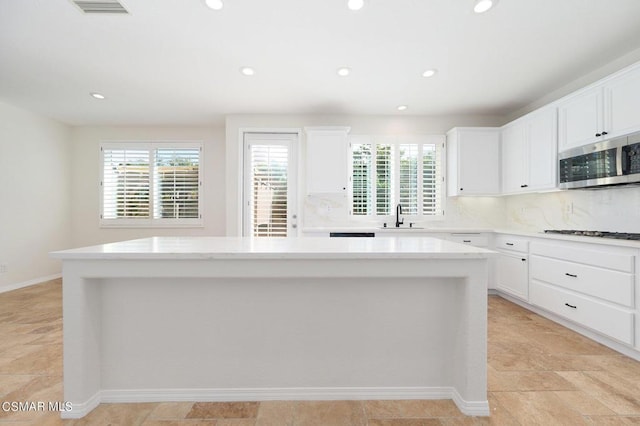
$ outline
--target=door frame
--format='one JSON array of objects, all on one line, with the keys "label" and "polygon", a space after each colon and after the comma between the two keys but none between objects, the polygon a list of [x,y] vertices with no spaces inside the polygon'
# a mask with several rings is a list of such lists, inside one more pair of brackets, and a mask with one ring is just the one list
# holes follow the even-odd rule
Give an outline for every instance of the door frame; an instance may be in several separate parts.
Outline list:
[{"label": "door frame", "polygon": [[291,205],[293,209],[287,211],[289,224],[293,214],[297,215],[295,228],[288,226],[287,237],[296,237],[300,231],[302,223],[301,206],[302,208],[302,185],[300,183],[300,174],[301,154],[300,150],[302,130],[301,128],[240,128],[239,131],[239,181],[238,214],[240,235],[247,237],[251,236],[249,231],[245,196],[247,191],[246,172],[247,152],[245,139],[245,135],[250,134],[272,134],[293,135],[289,157],[292,163],[289,170],[288,177],[288,181],[296,182],[293,192],[289,192],[288,196],[294,200],[288,200],[288,205]]}]

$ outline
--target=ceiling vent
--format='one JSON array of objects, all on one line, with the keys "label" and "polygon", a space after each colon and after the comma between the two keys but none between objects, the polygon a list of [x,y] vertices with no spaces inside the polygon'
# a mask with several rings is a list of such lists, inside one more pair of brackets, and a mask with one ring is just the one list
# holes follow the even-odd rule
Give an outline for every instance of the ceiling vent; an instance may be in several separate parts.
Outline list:
[{"label": "ceiling vent", "polygon": [[104,0],[100,1],[80,0],[72,0],[74,4],[78,6],[84,13],[91,14],[128,14],[128,12],[123,5],[116,0]]}]

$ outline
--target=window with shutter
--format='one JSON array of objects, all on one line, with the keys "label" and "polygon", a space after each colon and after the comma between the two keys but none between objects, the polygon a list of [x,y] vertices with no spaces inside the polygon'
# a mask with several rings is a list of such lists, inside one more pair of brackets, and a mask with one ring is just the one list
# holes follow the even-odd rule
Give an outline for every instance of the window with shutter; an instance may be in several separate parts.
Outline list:
[{"label": "window with shutter", "polygon": [[105,143],[101,144],[102,161],[101,200],[101,226],[159,227],[164,226],[201,226],[201,161],[202,145],[191,143]]},{"label": "window with shutter", "polygon": [[353,216],[389,216],[394,214],[396,204],[401,203],[404,216],[429,217],[444,216],[442,199],[443,195],[442,154],[444,140],[443,136],[380,138],[355,135],[351,139],[351,163],[352,169],[351,184],[351,211]]}]

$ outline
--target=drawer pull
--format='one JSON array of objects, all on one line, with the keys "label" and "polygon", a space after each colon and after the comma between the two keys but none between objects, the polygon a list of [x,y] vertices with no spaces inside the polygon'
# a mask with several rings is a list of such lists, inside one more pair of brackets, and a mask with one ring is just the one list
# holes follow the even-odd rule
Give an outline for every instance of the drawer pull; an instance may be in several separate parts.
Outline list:
[{"label": "drawer pull", "polygon": [[511,243],[504,243],[508,246],[512,246],[515,244]]},{"label": "drawer pull", "polygon": [[463,240],[464,243],[471,243],[471,240]]},{"label": "drawer pull", "polygon": [[565,275],[570,277],[577,278],[577,275],[575,274],[565,273]]},{"label": "drawer pull", "polygon": [[570,303],[565,303],[565,306],[569,307],[573,309],[577,309],[577,306],[569,304]]},{"label": "drawer pull", "polygon": [[526,262],[527,259],[525,258],[521,258],[521,261]]}]

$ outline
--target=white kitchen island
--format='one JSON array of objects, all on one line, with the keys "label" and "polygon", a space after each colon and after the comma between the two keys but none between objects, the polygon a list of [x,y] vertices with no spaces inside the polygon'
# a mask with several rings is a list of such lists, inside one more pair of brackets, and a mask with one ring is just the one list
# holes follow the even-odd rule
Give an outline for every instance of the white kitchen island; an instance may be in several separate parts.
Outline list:
[{"label": "white kitchen island", "polygon": [[486,387],[487,283],[489,251],[431,238],[315,238],[259,239],[220,237],[158,237],[55,252],[52,256],[63,260],[64,399],[74,406],[62,416],[69,418],[83,417],[101,402],[373,399],[453,399],[464,414],[489,415]]}]

